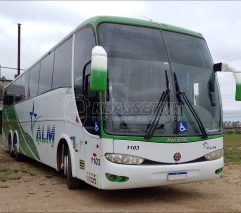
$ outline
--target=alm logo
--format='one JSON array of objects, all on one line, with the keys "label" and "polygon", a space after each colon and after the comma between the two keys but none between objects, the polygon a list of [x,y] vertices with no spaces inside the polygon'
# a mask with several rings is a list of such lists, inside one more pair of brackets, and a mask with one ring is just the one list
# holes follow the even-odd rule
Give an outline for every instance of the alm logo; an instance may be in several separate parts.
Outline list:
[{"label": "alm logo", "polygon": [[203,144],[203,148],[208,150],[212,150],[217,148],[216,145],[210,145],[209,143],[205,141]]},{"label": "alm logo", "polygon": [[46,129],[44,125],[42,125],[42,127],[39,125],[38,124],[36,136],[36,141],[41,143],[50,144],[53,146],[55,138],[55,126],[54,124],[51,128],[48,124]]},{"label": "alm logo", "polygon": [[[46,129],[46,125],[38,125],[36,135],[36,141],[39,143],[51,144],[53,147],[55,136],[55,125],[50,126],[48,124]],[[35,106],[33,101],[32,111],[30,113],[31,127],[32,137],[33,135],[34,128],[36,123],[39,118],[44,117],[42,116],[38,116],[38,114],[39,113],[35,112]]]}]

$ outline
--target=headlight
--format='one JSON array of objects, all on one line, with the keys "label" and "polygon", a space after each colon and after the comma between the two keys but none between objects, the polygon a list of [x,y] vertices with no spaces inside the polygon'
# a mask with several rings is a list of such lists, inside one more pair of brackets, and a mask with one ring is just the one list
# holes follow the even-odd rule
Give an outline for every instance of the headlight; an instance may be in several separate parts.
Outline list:
[{"label": "headlight", "polygon": [[221,149],[207,154],[205,156],[206,160],[214,160],[218,159],[222,157],[224,153],[223,149]]},{"label": "headlight", "polygon": [[134,165],[138,165],[142,163],[144,160],[144,158],[139,157],[126,154],[115,154],[109,153],[105,155],[106,159],[112,162],[120,164]]}]

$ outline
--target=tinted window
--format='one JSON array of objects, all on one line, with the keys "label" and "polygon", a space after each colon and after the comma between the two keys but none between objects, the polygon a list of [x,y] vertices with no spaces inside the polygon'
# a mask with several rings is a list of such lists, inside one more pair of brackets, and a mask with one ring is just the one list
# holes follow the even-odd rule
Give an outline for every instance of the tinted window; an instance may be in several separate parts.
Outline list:
[{"label": "tinted window", "polygon": [[52,51],[52,53],[45,57],[41,62],[40,80],[39,83],[39,94],[47,91],[51,89],[52,80],[53,66],[54,57],[54,53]]},{"label": "tinted window", "polygon": [[14,102],[14,87],[12,83],[11,85],[6,88],[5,87],[4,94],[4,105],[12,105]]},{"label": "tinted window", "polygon": [[14,103],[21,101],[25,95],[25,91],[23,86],[22,85],[22,77],[18,78],[13,84],[14,98]]},{"label": "tinted window", "polygon": [[172,62],[179,64],[184,64],[188,65],[201,67],[206,68],[212,68],[212,63],[209,52],[205,40],[196,37],[183,34],[164,31],[163,32],[163,33],[167,46],[170,56]]},{"label": "tinted window", "polygon": [[133,59],[153,61],[166,61],[166,55],[163,40],[160,31],[156,29],[142,27],[117,24],[104,23],[99,26],[99,37],[101,44],[105,49],[107,53],[108,57],[125,58],[129,59]]},{"label": "tinted window", "polygon": [[[106,98],[105,111],[106,115],[105,124],[105,131],[112,134],[127,135],[145,135],[148,129],[149,125],[153,118],[154,113],[154,109],[158,109],[157,103],[167,90],[167,85],[171,83],[168,79],[171,77],[167,61],[167,57],[163,40],[160,30],[156,29],[127,25],[105,23],[100,25],[98,31],[100,44],[104,47],[107,52],[108,58],[108,88]],[[168,135],[173,133],[173,119],[168,115],[171,113],[164,113],[156,120],[156,124],[165,126],[165,128],[157,128],[150,134],[161,135]],[[172,98],[170,94],[169,102]],[[166,110],[167,105],[163,105]]]},{"label": "tinted window", "polygon": [[32,97],[37,95],[38,93],[38,85],[39,77],[40,65],[39,63],[37,64],[31,69],[30,74],[29,89],[29,96]]},{"label": "tinted window", "polygon": [[24,98],[28,98],[29,96],[29,92],[28,88],[29,82],[29,73],[30,73],[28,70],[27,73],[26,71],[22,77],[22,85],[25,92],[24,93]]},{"label": "tinted window", "polygon": [[94,134],[98,133],[95,130],[96,110],[96,96],[88,96],[88,94],[83,94],[83,90],[82,86],[83,80],[83,72],[85,68],[85,82],[88,87],[89,82],[90,72],[90,65],[91,55],[92,50],[95,45],[95,40],[93,32],[91,28],[84,28],[77,33],[75,37],[75,46],[74,53],[75,57],[74,64],[74,84],[76,103],[80,118],[84,126],[90,133]]},{"label": "tinted window", "polygon": [[92,29],[90,28],[84,28],[77,33],[75,37],[75,45],[74,54],[75,58],[74,63],[74,83],[76,92],[80,93],[81,91],[82,83],[83,79],[83,69],[87,62],[89,62],[91,59],[91,55],[92,49],[95,45],[95,40]]},{"label": "tinted window", "polygon": [[53,79],[53,88],[64,87],[70,87],[71,85],[71,76],[72,48],[72,38],[71,38],[68,40],[56,49],[55,54],[54,70]]}]

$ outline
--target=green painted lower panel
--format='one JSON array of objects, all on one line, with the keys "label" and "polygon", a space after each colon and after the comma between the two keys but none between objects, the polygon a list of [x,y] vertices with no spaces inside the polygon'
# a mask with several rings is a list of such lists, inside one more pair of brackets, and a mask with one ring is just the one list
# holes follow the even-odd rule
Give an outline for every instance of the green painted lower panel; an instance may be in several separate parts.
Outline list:
[{"label": "green painted lower panel", "polygon": [[32,137],[26,132],[24,130],[21,126],[18,119],[14,106],[7,106],[9,107],[4,107],[3,112],[3,130],[6,137],[8,136],[10,130],[15,131],[17,131],[19,136],[20,153],[21,153],[27,156],[36,160],[40,160],[38,152],[35,144]]}]

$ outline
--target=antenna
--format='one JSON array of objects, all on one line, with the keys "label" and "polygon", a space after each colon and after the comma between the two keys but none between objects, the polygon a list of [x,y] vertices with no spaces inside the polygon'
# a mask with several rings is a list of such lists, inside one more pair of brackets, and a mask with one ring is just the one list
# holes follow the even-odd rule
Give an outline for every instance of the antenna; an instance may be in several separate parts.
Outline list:
[{"label": "antenna", "polygon": [[20,23],[16,24],[18,25],[18,45],[17,60],[17,75],[16,73],[15,78],[20,75],[20,52],[21,38],[21,24]]}]

